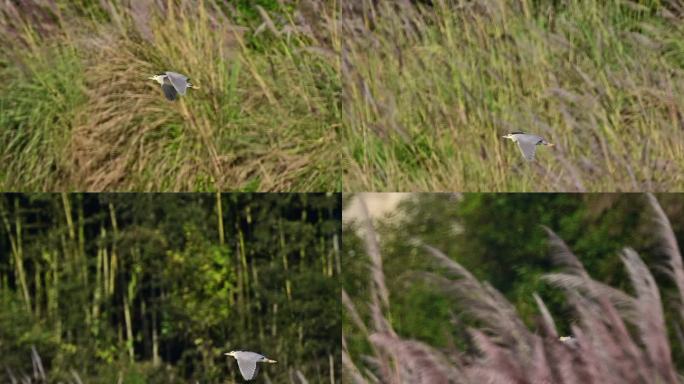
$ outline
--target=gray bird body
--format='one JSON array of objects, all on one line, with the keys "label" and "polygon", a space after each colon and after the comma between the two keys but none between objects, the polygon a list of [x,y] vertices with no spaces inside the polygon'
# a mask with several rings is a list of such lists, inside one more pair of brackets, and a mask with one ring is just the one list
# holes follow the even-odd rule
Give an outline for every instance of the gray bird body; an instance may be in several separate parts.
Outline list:
[{"label": "gray bird body", "polygon": [[224,354],[235,358],[238,364],[239,369],[242,376],[245,380],[251,380],[255,378],[259,370],[258,362],[266,363],[276,363],[276,361],[269,359],[258,353],[247,351],[232,351]]},{"label": "gray bird body", "polygon": [[502,137],[512,140],[517,143],[521,153],[526,161],[531,161],[535,159],[536,146],[539,145],[553,146],[555,145],[548,142],[540,136],[532,134],[521,132],[513,132]]},{"label": "gray bird body", "polygon": [[151,77],[149,79],[157,81],[161,86],[166,98],[171,101],[176,100],[178,93],[183,97],[186,93],[188,88],[199,88],[191,84],[188,77],[179,73],[168,71]]}]

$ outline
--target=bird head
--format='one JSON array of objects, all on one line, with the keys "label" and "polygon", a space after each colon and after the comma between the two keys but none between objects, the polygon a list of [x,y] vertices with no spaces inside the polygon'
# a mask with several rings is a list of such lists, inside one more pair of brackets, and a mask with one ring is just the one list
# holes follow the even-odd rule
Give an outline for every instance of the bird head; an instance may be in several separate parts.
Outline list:
[{"label": "bird head", "polygon": [[162,74],[158,74],[147,78],[150,80],[153,80],[163,85],[164,77],[164,75]]},{"label": "bird head", "polygon": [[514,141],[516,140],[515,137],[516,134],[519,134],[523,132],[511,132],[513,133],[509,133],[501,137],[505,138],[510,139]]}]

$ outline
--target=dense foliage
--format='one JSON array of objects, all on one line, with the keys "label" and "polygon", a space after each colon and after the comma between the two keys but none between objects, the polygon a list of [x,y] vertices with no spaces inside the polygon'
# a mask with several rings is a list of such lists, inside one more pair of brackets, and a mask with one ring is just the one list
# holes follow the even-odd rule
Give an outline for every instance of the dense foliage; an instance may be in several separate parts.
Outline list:
[{"label": "dense foliage", "polygon": [[300,375],[314,383],[340,381],[340,349],[339,274],[340,204],[338,195],[164,194],[60,194],[32,195],[7,194],[0,197],[0,381],[34,375],[33,347],[42,361],[49,382],[74,380],[73,371],[85,382],[164,383],[217,383],[240,377],[235,363],[222,355],[229,350],[251,350],[263,353],[279,363],[262,369],[262,375],[274,382],[301,382]]}]

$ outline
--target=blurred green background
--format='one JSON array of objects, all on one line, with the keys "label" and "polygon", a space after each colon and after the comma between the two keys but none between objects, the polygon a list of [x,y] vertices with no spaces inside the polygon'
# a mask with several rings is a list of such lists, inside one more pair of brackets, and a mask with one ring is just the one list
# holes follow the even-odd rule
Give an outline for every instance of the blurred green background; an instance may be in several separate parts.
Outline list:
[{"label": "blurred green background", "polygon": [[340,196],[332,194],[0,194],[0,382],[33,377],[36,358],[31,352],[33,346],[41,360],[48,380],[39,382],[76,382],[72,370],[86,383],[209,383],[242,382],[235,361],[222,355],[229,350],[250,350],[262,353],[279,363],[262,368],[256,382],[303,383],[299,375],[314,383],[340,382],[340,335],[339,286]]}]

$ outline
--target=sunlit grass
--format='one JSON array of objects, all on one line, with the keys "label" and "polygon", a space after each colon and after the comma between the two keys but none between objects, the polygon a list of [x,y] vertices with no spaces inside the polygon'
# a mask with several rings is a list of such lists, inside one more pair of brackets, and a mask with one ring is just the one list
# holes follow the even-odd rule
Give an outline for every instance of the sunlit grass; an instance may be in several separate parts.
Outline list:
[{"label": "sunlit grass", "polygon": [[[0,80],[12,87],[0,96],[0,158],[6,165],[0,172],[0,187],[5,190],[50,190],[55,189],[98,190],[287,190],[312,191],[341,189],[339,156],[335,152],[335,135],[340,122],[339,99],[340,88],[336,57],[323,55],[309,48],[325,50],[315,38],[299,32],[294,19],[276,19],[277,28],[291,27],[293,33],[266,30],[253,37],[257,24],[238,26],[229,18],[244,19],[238,14],[225,14],[211,1],[167,1],[164,8],[133,6],[127,9],[116,2],[101,2],[102,8],[92,7],[78,15],[66,6],[45,14],[54,16],[53,34],[33,33],[31,21],[4,21],[1,25],[18,25],[22,28],[8,28],[19,37],[6,43],[12,53],[5,69],[0,65]],[[174,103],[165,100],[158,85],[146,77],[167,70],[186,73],[199,88]],[[334,7],[323,9],[322,18],[333,18]]]}]

